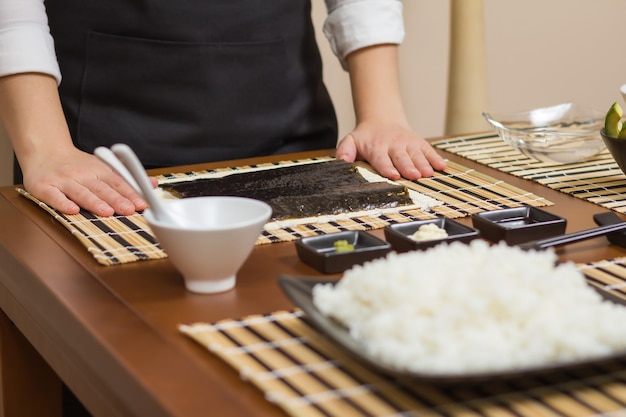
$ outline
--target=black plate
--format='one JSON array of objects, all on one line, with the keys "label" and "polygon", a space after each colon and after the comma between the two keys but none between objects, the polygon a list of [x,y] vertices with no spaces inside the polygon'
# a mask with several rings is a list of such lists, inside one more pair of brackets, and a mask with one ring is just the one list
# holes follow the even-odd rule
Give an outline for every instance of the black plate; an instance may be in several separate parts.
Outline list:
[{"label": "black plate", "polygon": [[[309,265],[322,272],[329,274],[340,273],[356,265],[384,256],[391,251],[391,245],[387,242],[371,234],[364,231],[343,231],[324,235],[301,238],[295,244],[297,253],[301,261]],[[345,240],[354,246],[354,250],[347,252],[336,252],[334,244],[338,240]]]},{"label": "black plate", "polygon": [[[442,218],[434,219],[414,221],[406,223],[400,223],[389,225],[384,228],[385,239],[391,244],[393,249],[398,252],[405,252],[413,250],[424,250],[435,246],[441,243],[450,243],[456,241],[467,243],[475,238],[479,237],[479,231],[475,229],[450,219]],[[446,231],[448,235],[447,238],[424,241],[416,241],[411,237],[421,226],[433,223]]]},{"label": "black plate", "polygon": [[[613,212],[606,212],[604,213],[598,213],[593,216],[594,222],[600,226],[616,224],[623,222],[624,221]],[[616,232],[606,235],[607,238],[612,244],[626,248],[626,232]]]},{"label": "black plate", "polygon": [[525,206],[521,207],[509,208],[472,214],[472,223],[475,228],[479,230],[482,237],[491,241],[496,242],[503,240],[510,245],[514,245],[545,238],[556,236],[565,233],[566,225],[566,219],[532,206]]},{"label": "black plate", "polygon": [[[579,368],[588,368],[592,365],[596,365],[626,358],[626,351],[598,358],[580,361],[513,370],[480,373],[462,374],[450,374],[422,373],[402,371],[386,366],[367,353],[363,345],[351,337],[346,327],[335,320],[326,316],[317,309],[312,300],[312,289],[316,284],[330,283],[334,285],[337,280],[289,276],[279,276],[278,281],[283,290],[293,303],[303,311],[314,326],[336,343],[353,357],[371,368],[397,379],[440,384],[455,384],[472,383],[482,381],[509,380],[567,370],[572,371]],[[606,299],[626,306],[626,301],[599,289],[592,287]]]}]

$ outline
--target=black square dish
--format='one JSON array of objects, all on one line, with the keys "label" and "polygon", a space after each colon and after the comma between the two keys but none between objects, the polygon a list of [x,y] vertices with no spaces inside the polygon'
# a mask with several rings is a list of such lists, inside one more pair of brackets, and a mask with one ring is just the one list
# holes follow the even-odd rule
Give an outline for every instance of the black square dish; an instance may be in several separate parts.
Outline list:
[{"label": "black square dish", "polygon": [[[405,252],[413,250],[422,250],[430,248],[444,242],[449,243],[455,241],[460,241],[466,243],[478,237],[480,233],[475,229],[464,225],[456,221],[444,218],[434,219],[415,221],[407,223],[400,223],[387,226],[384,229],[385,238],[392,246],[393,250],[400,252]],[[435,224],[440,228],[445,230],[448,236],[446,238],[430,240],[418,241],[412,238],[413,234],[422,226],[428,224]]]},{"label": "black square dish", "polygon": [[511,245],[519,244],[535,240],[559,235],[565,233],[566,225],[566,219],[535,207],[524,206],[526,207],[509,208],[493,211],[477,213],[472,215],[472,223],[474,227],[480,231],[480,235],[486,239],[495,242],[503,240],[507,243]]},{"label": "black square dish", "polygon": [[[355,265],[362,264],[367,261],[384,256],[391,251],[391,245],[373,235],[363,231],[346,231],[324,235],[302,238],[295,242],[296,250],[301,261],[324,273],[330,274],[343,272]],[[336,251],[335,242],[345,240],[354,247],[352,251]]]}]

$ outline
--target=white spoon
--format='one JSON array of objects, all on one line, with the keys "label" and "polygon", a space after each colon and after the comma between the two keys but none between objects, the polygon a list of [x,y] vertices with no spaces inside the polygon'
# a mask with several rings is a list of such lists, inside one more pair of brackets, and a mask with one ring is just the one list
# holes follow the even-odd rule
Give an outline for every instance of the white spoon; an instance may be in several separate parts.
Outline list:
[{"label": "white spoon", "polygon": [[102,147],[97,147],[94,151],[94,155],[104,162],[116,171],[128,183],[134,188],[136,192],[143,196],[143,192],[142,192],[134,178],[122,163],[109,148],[104,147],[100,146]]},{"label": "white spoon", "polygon": [[136,155],[128,145],[124,144],[115,144],[109,149],[105,147],[99,147],[95,149],[94,154],[121,175],[148,203],[156,219],[165,222],[181,226],[185,226],[186,222],[181,218],[168,211],[153,189],[153,187],[143,166]]}]

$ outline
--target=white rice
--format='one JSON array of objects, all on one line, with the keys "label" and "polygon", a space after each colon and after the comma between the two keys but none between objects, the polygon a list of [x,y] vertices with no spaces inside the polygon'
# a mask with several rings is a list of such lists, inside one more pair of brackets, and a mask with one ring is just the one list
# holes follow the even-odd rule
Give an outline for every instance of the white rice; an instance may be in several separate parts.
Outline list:
[{"label": "white rice", "polygon": [[553,251],[526,251],[503,244],[490,246],[482,240],[475,240],[469,245],[460,243],[444,244],[422,252],[418,251],[399,254],[392,252],[388,256],[348,270],[337,285],[316,285],[313,291],[313,301],[321,312],[344,323],[354,338],[362,342],[369,354],[385,365],[404,371],[445,375],[513,370],[598,357],[626,350],[626,307],[605,301],[586,283],[582,274],[572,263],[555,265],[557,258]]}]

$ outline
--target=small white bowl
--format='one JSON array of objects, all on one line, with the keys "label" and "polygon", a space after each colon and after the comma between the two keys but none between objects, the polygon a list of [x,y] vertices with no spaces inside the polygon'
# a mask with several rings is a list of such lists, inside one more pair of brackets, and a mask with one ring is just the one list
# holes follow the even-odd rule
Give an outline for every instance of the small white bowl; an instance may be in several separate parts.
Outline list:
[{"label": "small white bowl", "polygon": [[185,219],[185,225],[181,226],[168,223],[156,219],[149,208],[144,211],[143,215],[171,262],[183,275],[186,288],[190,291],[204,294],[222,292],[232,289],[235,285],[237,273],[250,254],[264,226],[270,218],[272,211],[271,206],[262,201],[240,197],[224,197],[212,196],[189,198],[167,201],[165,206],[177,215]]}]

